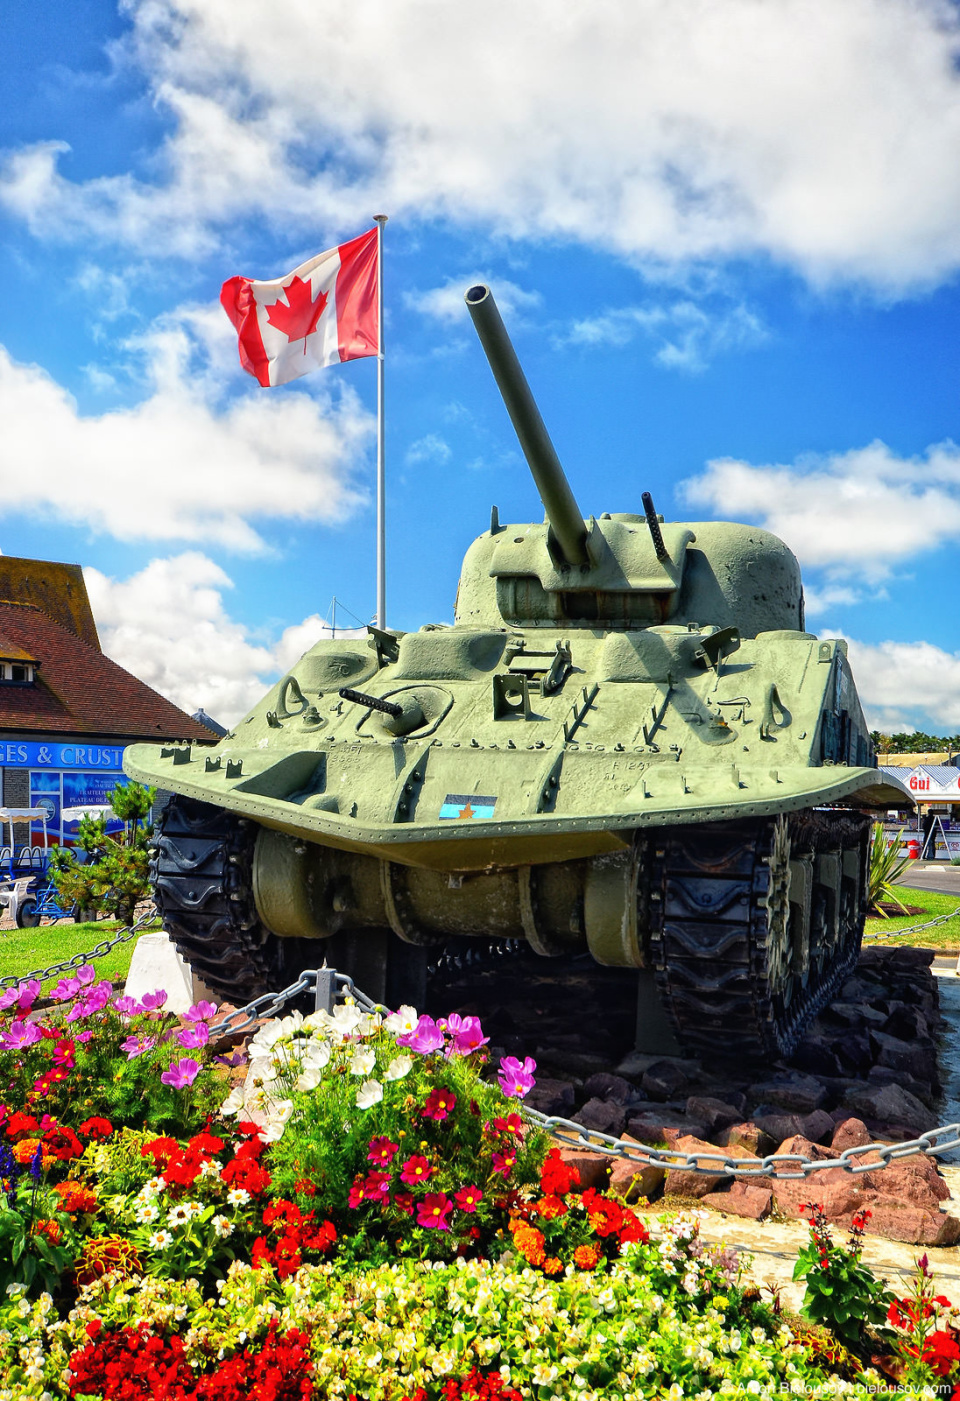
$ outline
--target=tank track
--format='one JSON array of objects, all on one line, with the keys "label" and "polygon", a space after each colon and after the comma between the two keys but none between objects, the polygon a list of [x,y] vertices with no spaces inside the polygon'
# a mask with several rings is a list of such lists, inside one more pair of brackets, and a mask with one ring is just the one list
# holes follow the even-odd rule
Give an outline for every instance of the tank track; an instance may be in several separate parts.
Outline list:
[{"label": "tank track", "polygon": [[257,826],[215,806],[175,795],[166,806],[158,825],[150,871],[157,905],[165,927],[183,956],[214,994],[237,1006],[269,991],[279,990],[292,980],[286,948],[260,924],[253,898],[250,875]]},{"label": "tank track", "polygon": [[836,941],[830,955],[823,950],[823,912],[815,891],[811,910],[809,967],[788,980],[783,992],[772,991],[775,958],[767,905],[778,900],[775,877],[777,822],[732,822],[662,830],[655,845],[652,899],[662,910],[650,941],[659,995],[681,1045],[692,1054],[750,1059],[789,1056],[809,1023],[858,962],[865,910],[863,880],[868,819],[859,814],[810,810],[785,818],[791,857],[857,850],[861,883],[856,900],[842,899]]}]

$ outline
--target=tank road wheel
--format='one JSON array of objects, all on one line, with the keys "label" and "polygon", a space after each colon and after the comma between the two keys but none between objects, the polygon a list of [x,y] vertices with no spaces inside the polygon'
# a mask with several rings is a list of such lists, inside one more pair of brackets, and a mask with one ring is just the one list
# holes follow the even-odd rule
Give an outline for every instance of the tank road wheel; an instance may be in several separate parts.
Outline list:
[{"label": "tank road wheel", "polygon": [[868,819],[857,813],[810,811],[770,820],[743,821],[661,830],[657,844],[653,882],[661,913],[654,918],[651,945],[660,995],[681,1044],[693,1054],[755,1058],[787,1055],[858,959],[864,916],[862,876]]},{"label": "tank road wheel", "polygon": [[280,990],[296,979],[302,967],[317,965],[315,949],[304,949],[305,939],[277,939],[259,920],[252,893],[251,869],[257,826],[216,806],[175,795],[164,810],[157,830],[151,873],[157,907],[163,918],[163,925],[185,959],[216,995],[238,1006],[268,991]]},{"label": "tank road wheel", "polygon": [[790,925],[791,843],[786,816],[780,815],[774,828],[771,853],[763,860],[769,868],[768,886],[765,901],[767,920],[766,958],[768,983],[771,995],[786,1008],[792,999],[795,982],[795,962]]}]

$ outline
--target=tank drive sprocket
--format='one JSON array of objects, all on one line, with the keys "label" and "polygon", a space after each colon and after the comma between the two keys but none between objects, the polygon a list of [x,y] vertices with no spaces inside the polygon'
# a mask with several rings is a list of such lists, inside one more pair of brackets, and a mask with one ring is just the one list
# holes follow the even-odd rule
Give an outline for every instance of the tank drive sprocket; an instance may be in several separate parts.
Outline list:
[{"label": "tank drive sprocket", "polygon": [[865,853],[869,819],[860,814],[810,810],[762,822],[738,821],[661,830],[656,848],[653,901],[663,908],[651,944],[660,996],[681,1043],[689,1053],[747,1057],[789,1055],[805,1028],[856,964],[863,932]]},{"label": "tank drive sprocket", "polygon": [[304,966],[317,966],[309,957],[317,951],[304,948],[305,940],[279,940],[260,923],[253,898],[251,872],[257,825],[213,805],[175,795],[165,808],[157,828],[151,871],[155,900],[165,928],[188,963],[212,992],[236,1005],[291,984]]}]

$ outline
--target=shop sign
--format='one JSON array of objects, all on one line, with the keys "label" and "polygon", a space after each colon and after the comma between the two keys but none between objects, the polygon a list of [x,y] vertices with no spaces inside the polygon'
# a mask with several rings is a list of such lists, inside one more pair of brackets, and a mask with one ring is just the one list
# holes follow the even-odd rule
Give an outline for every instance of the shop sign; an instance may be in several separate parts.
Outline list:
[{"label": "shop sign", "polygon": [[61,770],[110,770],[116,772],[122,771],[123,746],[105,746],[94,743],[69,744],[9,741],[0,741],[0,767]]}]

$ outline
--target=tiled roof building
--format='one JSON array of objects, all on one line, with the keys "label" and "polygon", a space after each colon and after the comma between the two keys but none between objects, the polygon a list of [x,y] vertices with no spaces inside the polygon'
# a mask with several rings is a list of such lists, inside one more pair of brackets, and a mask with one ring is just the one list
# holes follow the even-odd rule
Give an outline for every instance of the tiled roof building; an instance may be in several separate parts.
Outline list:
[{"label": "tiled roof building", "polygon": [[[62,819],[62,810],[104,802],[108,793],[121,778],[124,745],[136,741],[188,740],[215,742],[216,735],[103,654],[80,566],[0,556],[0,807],[41,807],[48,813],[48,840],[69,840],[76,823]],[[42,825],[34,823],[31,841],[42,840]]]}]

